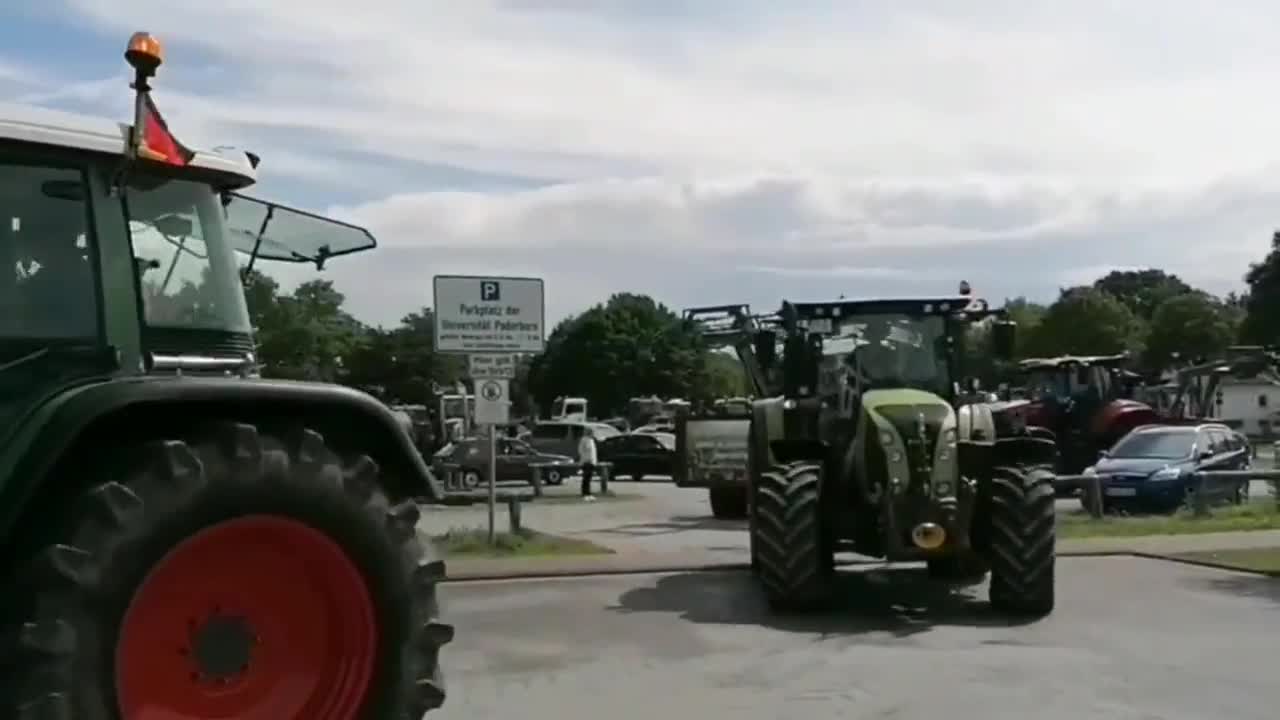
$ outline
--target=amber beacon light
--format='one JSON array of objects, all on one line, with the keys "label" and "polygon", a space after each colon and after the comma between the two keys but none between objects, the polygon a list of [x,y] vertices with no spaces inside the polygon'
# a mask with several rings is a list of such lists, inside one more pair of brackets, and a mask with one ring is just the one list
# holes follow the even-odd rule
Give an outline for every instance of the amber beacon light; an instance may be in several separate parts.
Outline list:
[{"label": "amber beacon light", "polygon": [[163,49],[159,40],[147,32],[135,32],[130,39],[125,54],[125,58],[134,69],[146,75],[152,75],[163,62]]}]

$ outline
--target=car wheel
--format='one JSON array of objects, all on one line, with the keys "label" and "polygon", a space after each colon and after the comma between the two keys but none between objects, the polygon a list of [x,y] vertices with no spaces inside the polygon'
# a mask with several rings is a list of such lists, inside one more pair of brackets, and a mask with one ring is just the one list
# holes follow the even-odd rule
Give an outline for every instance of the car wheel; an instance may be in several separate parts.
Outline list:
[{"label": "car wheel", "polygon": [[462,481],[464,489],[469,490],[473,490],[479,487],[481,480],[480,473],[474,470],[466,470],[462,475]]},{"label": "car wheel", "polygon": [[561,485],[564,479],[559,470],[547,470],[544,474],[544,480],[546,484],[553,485]]}]

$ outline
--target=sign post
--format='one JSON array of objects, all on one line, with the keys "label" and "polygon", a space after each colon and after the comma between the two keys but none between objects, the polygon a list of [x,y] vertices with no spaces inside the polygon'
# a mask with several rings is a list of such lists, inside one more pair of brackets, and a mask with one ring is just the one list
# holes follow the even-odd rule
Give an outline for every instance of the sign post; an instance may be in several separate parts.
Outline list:
[{"label": "sign post", "polygon": [[497,434],[499,426],[509,423],[508,381],[504,379],[499,380],[491,379],[476,382],[476,401],[475,406],[476,424],[483,426],[488,434],[489,455],[488,460],[488,536],[491,544],[495,539],[496,475]]},{"label": "sign post", "polygon": [[509,381],[515,376],[516,355],[541,352],[544,348],[545,304],[543,280],[536,278],[519,278],[443,275],[433,278],[435,348],[437,352],[469,355],[469,373],[474,385],[474,422],[488,431],[488,538],[491,545],[496,541],[496,461],[498,428],[510,423]]}]

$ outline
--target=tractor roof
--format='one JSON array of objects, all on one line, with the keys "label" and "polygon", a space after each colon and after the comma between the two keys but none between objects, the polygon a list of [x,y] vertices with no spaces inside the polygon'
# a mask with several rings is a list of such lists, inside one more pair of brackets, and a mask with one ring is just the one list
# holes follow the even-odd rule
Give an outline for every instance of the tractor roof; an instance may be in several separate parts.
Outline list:
[{"label": "tractor roof", "polygon": [[1130,358],[1126,353],[1112,355],[1098,356],[1062,356],[1051,358],[1030,358],[1020,361],[1019,366],[1023,370],[1066,369],[1087,366],[1117,366],[1128,362]]},{"label": "tractor roof", "polygon": [[[128,143],[130,126],[107,118],[75,114],[34,106],[0,103],[0,141],[19,141],[100,154],[122,156]],[[242,188],[256,182],[256,171],[244,151],[221,149],[210,151],[197,151],[188,167],[217,173],[229,188]]]},{"label": "tractor roof", "polygon": [[835,318],[857,315],[885,314],[922,315],[947,315],[960,311],[990,313],[986,301],[966,295],[917,298],[871,299],[842,299],[824,302],[784,302],[781,314],[785,317],[790,310],[798,319]]}]

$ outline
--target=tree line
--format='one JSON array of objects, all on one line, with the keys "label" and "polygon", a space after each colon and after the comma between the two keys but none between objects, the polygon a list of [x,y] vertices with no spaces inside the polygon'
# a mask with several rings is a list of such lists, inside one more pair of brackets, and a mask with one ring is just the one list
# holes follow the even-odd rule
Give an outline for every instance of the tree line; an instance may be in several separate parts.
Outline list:
[{"label": "tree line", "polygon": [[[1059,289],[1058,297],[1047,305],[1022,298],[1007,299],[1005,306],[1019,326],[1016,353],[1019,358],[1064,355],[1129,353],[1139,370],[1152,375],[1191,361],[1215,358],[1233,344],[1280,344],[1280,314],[1268,310],[1280,306],[1280,235],[1277,231],[1267,257],[1251,266],[1245,277],[1247,292],[1218,297],[1160,269],[1114,270],[1090,284]],[[747,394],[745,377],[735,358],[709,348],[695,328],[686,326],[677,313],[647,295],[623,292],[558,323],[549,334],[544,352],[521,359],[511,391],[517,415],[549,408],[556,396],[586,396],[594,416],[621,414],[630,397],[654,395],[699,400]],[[314,279],[285,294],[271,277],[256,269],[245,275],[246,296],[257,337],[259,358],[264,376],[334,382],[356,387],[391,403],[429,404],[434,392],[454,385],[466,375],[465,357],[434,352],[432,308],[416,308],[392,328],[364,325],[344,310],[344,297],[328,280]],[[966,341],[966,369],[986,382],[996,382],[1006,371],[985,351],[987,330],[979,325]]]}]

